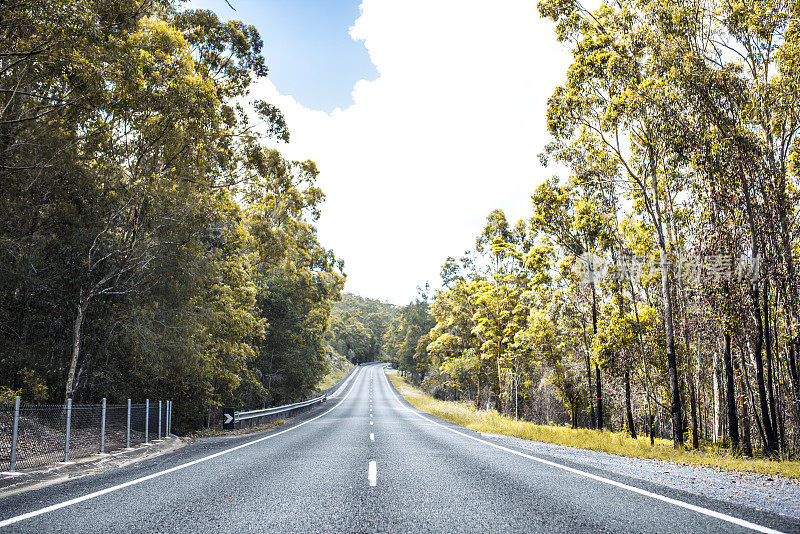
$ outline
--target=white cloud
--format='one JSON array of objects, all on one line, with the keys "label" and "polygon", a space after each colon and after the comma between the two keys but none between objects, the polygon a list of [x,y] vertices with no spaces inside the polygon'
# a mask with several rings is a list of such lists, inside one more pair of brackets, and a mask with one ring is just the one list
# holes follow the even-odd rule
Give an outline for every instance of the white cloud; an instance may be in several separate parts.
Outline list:
[{"label": "white cloud", "polygon": [[563,79],[569,55],[555,40],[550,22],[540,20],[532,0],[465,1],[363,0],[362,13],[351,29],[352,38],[363,41],[380,76],[374,81],[357,81],[353,91],[354,105],[328,113],[305,108],[288,95],[281,95],[268,79],[258,83],[252,94],[276,105],[285,113],[293,141],[279,149],[293,159],[313,159],[321,169],[320,184],[327,196],[319,226],[320,240],[346,262],[347,291],[403,304],[415,295],[415,287],[428,281],[437,286],[439,269],[446,255],[458,255],[472,247],[489,211],[503,208],[512,222],[529,213],[529,198],[535,186],[553,171],[539,167],[537,156],[547,141],[544,115],[547,98]]}]

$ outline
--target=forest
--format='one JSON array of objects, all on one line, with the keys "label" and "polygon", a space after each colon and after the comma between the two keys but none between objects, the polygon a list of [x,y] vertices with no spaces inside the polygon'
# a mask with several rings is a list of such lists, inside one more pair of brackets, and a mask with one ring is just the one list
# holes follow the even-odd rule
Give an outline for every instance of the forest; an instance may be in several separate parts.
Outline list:
[{"label": "forest", "polygon": [[405,362],[406,368],[413,359],[421,338],[436,324],[429,312],[430,287],[418,288],[418,297],[408,305],[399,307],[392,304],[347,293],[343,293],[341,301],[333,303],[330,325],[329,338],[329,346],[343,357],[354,363],[381,361]]},{"label": "forest", "polygon": [[348,293],[343,293],[341,301],[333,303],[330,325],[329,338],[329,344],[336,352],[353,363],[361,363],[382,360],[385,354],[384,339],[388,331],[389,325],[396,315],[396,307],[391,304],[377,300],[362,297]]},{"label": "forest", "polygon": [[4,3],[0,20],[0,275],[0,380],[3,402],[18,394],[28,403],[98,402],[102,396],[113,402],[173,399],[178,432],[206,425],[223,405],[255,407],[300,399],[314,390],[325,369],[325,345],[332,300],[338,299],[344,282],[343,263],[318,241],[316,226],[324,194],[316,185],[318,170],[312,161],[289,161],[264,141],[289,141],[289,131],[280,110],[247,94],[252,83],[269,72],[262,54],[262,40],[255,28],[240,22],[223,22],[211,11],[181,9],[169,0],[130,2],[115,0],[13,0]]},{"label": "forest", "polygon": [[330,350],[356,363],[389,359],[430,394],[540,423],[613,430],[673,440],[676,447],[720,446],[745,455],[797,458],[800,447],[800,287],[797,228],[800,107],[800,4],[793,2],[619,0],[591,10],[572,0],[540,0],[539,13],[554,24],[557,43],[571,52],[571,64],[547,102],[546,125],[551,142],[520,157],[522,179],[531,180],[530,212],[515,223],[500,208],[489,213],[472,249],[447,258],[441,268],[441,289],[426,287],[405,307],[344,293],[344,263],[318,239],[317,227],[324,199],[314,161],[290,161],[272,146],[291,137],[280,109],[249,94],[253,82],[269,74],[257,29],[239,21],[222,22],[212,11],[185,9],[172,0],[9,0],[0,15],[0,381],[0,403],[21,394],[26,402],[42,403],[173,399],[178,432],[207,426],[223,405],[254,407],[295,401],[312,393],[325,373]]},{"label": "forest", "polygon": [[677,447],[696,448],[711,444],[743,454],[796,458],[800,447],[799,294],[797,221],[800,107],[800,14],[797,2],[645,2],[622,0],[590,10],[573,1],[543,0],[538,4],[541,15],[554,21],[558,41],[572,52],[571,66],[547,102],[547,126],[552,140],[539,155],[540,162],[562,178],[543,178],[533,191],[529,215],[513,224],[500,209],[489,214],[472,250],[446,260],[441,270],[443,287],[431,300],[429,310],[433,324],[399,360],[399,365],[430,393],[537,422],[616,430],[672,439]]}]

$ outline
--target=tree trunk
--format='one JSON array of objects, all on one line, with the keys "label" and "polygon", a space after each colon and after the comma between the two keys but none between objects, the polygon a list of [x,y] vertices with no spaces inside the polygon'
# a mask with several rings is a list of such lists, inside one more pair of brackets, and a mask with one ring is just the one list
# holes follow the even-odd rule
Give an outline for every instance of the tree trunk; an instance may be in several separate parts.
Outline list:
[{"label": "tree trunk", "polygon": [[[773,453],[777,448],[772,420],[769,409],[764,376],[762,350],[766,340],[767,351],[771,353],[769,335],[766,331],[769,327],[768,315],[764,316],[764,322],[762,322],[761,307],[759,301],[759,293],[757,284],[754,283],[751,290],[751,298],[755,314],[756,332],[753,354],[756,370],[756,379],[759,397],[759,402],[761,414],[761,419],[764,430],[766,442],[765,445],[765,452],[769,454]],[[763,311],[768,312],[766,304]]]},{"label": "tree trunk", "polygon": [[795,396],[795,402],[800,402],[800,372],[797,365],[795,355],[795,344],[794,340],[790,340],[789,345],[789,366],[791,381]]},{"label": "tree trunk", "polygon": [[721,375],[718,363],[718,355],[716,349],[713,353],[713,378],[712,376],[713,384],[713,427],[712,431],[713,441],[716,444],[720,439],[722,434],[721,430],[720,403],[721,392],[720,391]]},{"label": "tree trunk", "polygon": [[603,411],[602,391],[601,384],[601,375],[599,367],[595,362],[596,380],[597,408],[597,429],[601,430],[604,428]]},{"label": "tree trunk", "polygon": [[637,439],[634,423],[632,411],[631,397],[630,376],[629,370],[626,369],[624,374],[625,386],[626,413],[627,419],[627,425],[632,438]]},{"label": "tree trunk", "polygon": [[703,389],[701,377],[700,349],[698,340],[698,344],[696,358],[697,365],[695,369],[692,379],[694,382],[694,388],[696,393],[697,411],[697,424],[700,435],[707,435],[704,428],[703,395]]},{"label": "tree trunk", "polygon": [[498,342],[497,351],[498,349],[497,358],[498,386],[498,390],[497,409],[501,414],[505,414],[504,406],[503,393],[503,383],[501,369],[500,357],[502,349],[499,340]]},{"label": "tree trunk", "polygon": [[636,320],[637,330],[637,338],[641,357],[645,374],[645,389],[647,409],[648,415],[646,425],[650,440],[651,446],[654,446],[654,420],[653,411],[651,403],[651,394],[649,367],[645,355],[644,346],[640,331],[639,333],[640,319],[638,313],[638,306],[634,289],[633,281],[631,276],[629,276],[629,282],[634,312]]},{"label": "tree trunk", "polygon": [[[764,304],[763,309],[763,323],[759,299],[759,276],[751,283],[750,292],[754,315],[756,328],[753,355],[756,367],[756,379],[759,396],[759,405],[761,413],[761,421],[759,425],[765,440],[765,452],[770,453],[777,449],[774,406],[770,414],[770,400],[766,393],[763,368],[762,349],[766,348],[767,358],[771,361],[771,353],[770,330],[768,303],[769,290],[767,279],[764,280],[763,289]],[[747,175],[740,169],[739,173],[742,184],[746,210],[750,232],[751,250],[754,257],[759,257],[759,230],[756,223],[755,212],[751,198]],[[742,350],[742,370],[746,373],[746,363],[744,359],[744,353]],[[748,435],[745,439],[745,453],[750,446]],[[742,401],[746,404],[746,396],[742,395]],[[747,413],[747,404],[743,408]],[[757,418],[755,404],[753,408]],[[749,416],[746,424],[749,428]]]},{"label": "tree trunk", "polygon": [[589,427],[594,430],[595,426],[595,421],[594,402],[591,400],[593,395],[592,390],[591,365],[590,358],[590,345],[587,340],[585,321],[581,321],[584,344],[586,351],[585,361],[586,363],[587,391],[589,418]]},{"label": "tree trunk", "polygon": [[[741,368],[741,374],[744,380],[744,385],[747,389],[747,394],[750,394],[744,398],[751,400],[754,407],[758,404],[750,382],[747,367],[744,363],[744,358],[743,360],[743,364]],[[766,435],[760,418],[755,407],[753,412],[759,432],[759,436],[762,444],[762,448],[765,448],[766,444]],[[736,372],[739,373],[740,369],[736,368]]]},{"label": "tree trunk", "polygon": [[673,440],[676,447],[683,445],[682,411],[675,345],[673,317],[671,282],[669,272],[667,250],[664,236],[658,191],[658,181],[655,169],[655,157],[650,146],[651,175],[653,194],[653,203],[655,223],[660,259],[660,267],[662,283],[662,295],[664,311],[664,321],[667,350],[667,358],[670,389],[670,403],[673,434]]},{"label": "tree trunk", "polygon": [[731,341],[730,334],[726,331],[724,334],[724,342],[723,359],[725,368],[726,380],[726,385],[725,390],[727,405],[729,433],[732,448],[736,451],[740,449],[739,427],[735,396],[734,383],[734,374],[731,353]]},{"label": "tree trunk", "polygon": [[[776,419],[776,423],[778,427],[778,434],[780,449],[780,451],[786,451],[785,419],[783,401],[783,396],[785,393],[785,382],[781,378],[782,374],[781,367],[781,362],[780,358],[776,358],[776,368],[775,372],[776,376],[776,388],[775,395],[776,401],[775,408],[778,415]],[[775,355],[779,355],[779,350],[777,346],[777,341],[776,339]]]},{"label": "tree trunk", "polygon": [[[797,341],[792,338],[789,342],[789,358],[790,372],[794,396],[794,400],[793,404],[795,408],[795,416],[797,419],[796,424],[800,427],[800,369],[796,360],[796,347]],[[787,329],[791,332],[791,326]]]},{"label": "tree trunk", "polygon": [[596,428],[595,420],[594,403],[592,400],[592,377],[590,357],[587,351],[586,358],[586,367],[588,387],[589,410],[590,420],[590,428]]},{"label": "tree trunk", "polygon": [[[752,450],[751,429],[749,411],[749,404],[747,401],[745,386],[741,370],[738,367],[736,360],[734,358],[734,372],[737,374],[739,382],[739,398],[742,409],[742,414],[741,418],[742,426],[742,451],[746,456],[751,457],[753,453]],[[740,351],[741,365],[745,365],[744,352],[742,348]]]},{"label": "tree trunk", "polygon": [[773,355],[771,339],[771,330],[769,316],[769,283],[765,281],[763,289],[765,337],[766,359],[766,380],[767,400],[772,426],[772,436],[775,446],[772,452],[778,452],[780,444],[779,437],[778,422],[776,412],[776,407],[774,394],[773,373]]},{"label": "tree trunk", "polygon": [[480,395],[481,391],[480,386],[480,363],[478,367],[478,371],[476,374],[476,399],[475,404],[477,409],[480,410]]},{"label": "tree trunk", "polygon": [[692,446],[695,450],[699,449],[698,417],[697,415],[698,411],[696,392],[693,380],[688,380],[690,401],[690,406],[692,421]]},{"label": "tree trunk", "polygon": [[[596,388],[597,412],[596,420],[597,424],[596,428],[602,430],[603,428],[603,417],[602,394],[601,376],[599,367],[597,362],[595,362],[596,379],[595,384]],[[592,308],[592,315],[593,337],[597,335],[597,314],[596,291],[593,279],[591,282]]]},{"label": "tree trunk", "polygon": [[64,403],[66,404],[68,398],[72,398],[74,391],[75,383],[74,385],[76,371],[81,349],[82,333],[82,327],[91,295],[80,299],[73,327],[73,332],[72,353],[71,360],[66,382]]}]

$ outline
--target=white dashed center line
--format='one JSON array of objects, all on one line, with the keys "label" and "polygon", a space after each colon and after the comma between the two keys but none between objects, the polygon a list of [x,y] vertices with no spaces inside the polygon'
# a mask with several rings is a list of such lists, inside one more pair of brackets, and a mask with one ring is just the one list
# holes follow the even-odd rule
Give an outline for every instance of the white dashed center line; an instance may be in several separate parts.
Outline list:
[{"label": "white dashed center line", "polygon": [[377,483],[377,467],[375,461],[370,461],[369,464],[368,475],[369,485],[374,487]]}]

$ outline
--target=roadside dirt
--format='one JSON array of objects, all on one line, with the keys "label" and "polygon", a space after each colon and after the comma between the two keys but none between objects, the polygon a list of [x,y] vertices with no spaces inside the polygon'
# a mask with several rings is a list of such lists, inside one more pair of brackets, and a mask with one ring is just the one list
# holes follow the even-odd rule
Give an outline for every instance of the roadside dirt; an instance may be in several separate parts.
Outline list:
[{"label": "roadside dirt", "polygon": [[122,467],[144,459],[150,458],[174,451],[188,444],[187,440],[176,436],[172,436],[159,442],[152,442],[140,445],[130,450],[121,450],[109,454],[92,456],[79,459],[74,462],[60,463],[49,467],[22,471],[13,475],[0,475],[0,498],[51,485],[75,478],[94,475],[103,471]]}]

